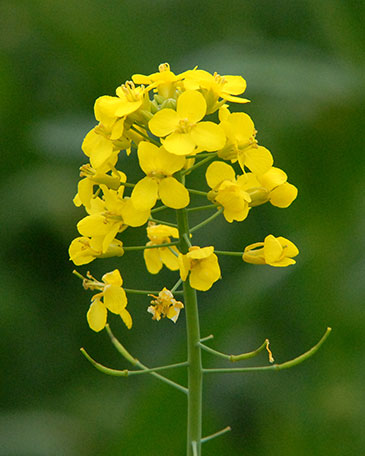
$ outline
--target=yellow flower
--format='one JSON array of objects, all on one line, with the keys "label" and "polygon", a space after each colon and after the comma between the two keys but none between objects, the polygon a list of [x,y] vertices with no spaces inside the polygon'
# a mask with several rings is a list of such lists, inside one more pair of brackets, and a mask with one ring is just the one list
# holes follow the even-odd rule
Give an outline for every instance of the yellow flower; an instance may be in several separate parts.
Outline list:
[{"label": "yellow flower", "polygon": [[293,243],[284,237],[275,237],[272,235],[268,235],[263,242],[254,243],[245,248],[243,256],[243,260],[249,263],[256,264],[265,264],[277,267],[285,267],[297,263],[292,258],[298,255],[299,251]]},{"label": "yellow flower", "polygon": [[101,331],[105,327],[107,320],[107,310],[120,316],[129,330],[132,326],[132,319],[129,313],[126,309],[127,303],[126,293],[122,287],[123,281],[121,276],[119,270],[115,269],[114,271],[105,274],[102,278],[103,283],[101,282],[97,282],[92,276],[88,275],[91,280],[85,280],[84,285],[85,289],[98,289],[103,291],[93,296],[91,301],[91,305],[87,313],[87,320],[90,328],[97,332]]},{"label": "yellow flower", "polygon": [[230,76],[232,75],[220,76],[216,71],[213,75],[206,71],[195,69],[185,73],[184,87],[188,90],[194,90],[201,89],[207,101],[208,107],[208,115],[221,106],[217,102],[220,97],[225,101],[228,101],[240,103],[246,103],[250,101],[244,98],[236,97],[245,91],[246,87],[246,81],[240,76]]},{"label": "yellow flower", "polygon": [[159,292],[158,296],[149,295],[156,299],[150,301],[152,305],[148,307],[147,311],[153,315],[152,318],[154,320],[160,321],[161,317],[165,318],[166,317],[173,321],[175,324],[179,316],[180,310],[184,307],[183,303],[174,299],[172,292],[164,287],[162,291]]},{"label": "yellow flower", "polygon": [[[177,258],[178,252],[177,248],[174,246],[169,247],[161,247],[145,249],[143,253],[146,266],[148,271],[152,274],[156,274],[161,270],[163,265],[174,271],[179,269]],[[157,225],[151,222],[147,228],[147,235],[150,240],[146,245],[149,246],[157,245],[171,242],[171,237],[178,238],[179,234],[176,228],[164,225]]]},{"label": "yellow flower", "polygon": [[268,200],[273,205],[280,208],[286,208],[296,199],[298,192],[297,188],[293,185],[287,182],[287,176],[284,171],[276,167],[272,167],[267,172],[262,175],[255,175],[251,173],[247,173],[241,176],[237,179],[244,190],[250,195],[251,199],[250,206],[257,206],[266,203]]},{"label": "yellow flower", "polygon": [[159,137],[166,137],[162,142],[166,150],[173,154],[186,156],[193,153],[198,146],[199,150],[213,151],[221,149],[225,143],[225,135],[220,126],[212,122],[200,122],[205,116],[207,109],[206,102],[202,94],[196,91],[190,90],[181,94],[177,101],[176,111],[169,108],[162,109],[155,114],[149,122],[149,127],[152,133]]},{"label": "yellow flower", "polygon": [[129,226],[135,227],[144,225],[147,221],[150,214],[150,210],[140,211],[135,208],[131,199],[123,197],[124,186],[121,186],[117,192],[109,189],[104,185],[99,186],[103,192],[103,200],[98,197],[91,199],[90,206],[86,208],[89,214],[77,223],[77,229],[82,236],[90,237],[97,237],[99,236],[103,238],[103,253],[106,253],[110,244],[118,233],[123,231]]},{"label": "yellow flower", "polygon": [[249,204],[251,200],[250,195],[243,188],[243,187],[238,179],[236,180],[234,169],[229,165],[223,162],[215,161],[208,166],[206,173],[206,179],[208,184],[213,190],[208,194],[208,198],[217,203],[223,207],[223,215],[228,222],[238,221],[242,221],[247,217],[249,210]]},{"label": "yellow flower", "polygon": [[184,78],[185,73],[179,75],[175,75],[170,69],[170,65],[166,63],[159,65],[159,72],[154,73],[148,76],[139,74],[132,75],[133,82],[137,84],[142,84],[153,87],[153,88],[157,88],[158,94],[167,99],[170,98],[174,98],[177,84],[180,81]]},{"label": "yellow flower", "polygon": [[93,238],[83,237],[77,237],[70,243],[69,252],[70,259],[77,266],[90,263],[96,258],[104,258],[116,256],[121,256],[124,254],[123,245],[121,241],[114,239],[109,245],[105,253],[103,250],[103,236],[91,237]]},{"label": "yellow flower", "polygon": [[184,167],[185,161],[185,157],[175,155],[168,152],[162,147],[159,148],[152,144],[144,141],[139,144],[138,151],[138,156],[140,165],[146,176],[137,183],[132,191],[131,198],[135,207],[139,210],[148,210],[155,206],[158,196],[166,206],[176,209],[180,209],[187,206],[190,200],[188,192],[184,185],[176,180],[172,175]]},{"label": "yellow flower", "polygon": [[228,159],[235,163],[237,159],[244,172],[246,167],[254,173],[260,175],[268,171],[273,166],[273,158],[269,150],[262,146],[258,146],[255,138],[256,132],[252,119],[246,113],[230,113],[227,108],[222,107],[219,112],[219,117],[221,121],[220,125],[224,130],[227,137],[227,142],[223,149],[217,153],[222,159]]},{"label": "yellow flower", "polygon": [[191,246],[187,255],[180,254],[178,258],[181,279],[185,281],[190,271],[189,280],[191,287],[202,291],[206,291],[221,277],[221,273],[217,257],[214,253],[214,248],[213,246],[201,248],[197,246]]}]

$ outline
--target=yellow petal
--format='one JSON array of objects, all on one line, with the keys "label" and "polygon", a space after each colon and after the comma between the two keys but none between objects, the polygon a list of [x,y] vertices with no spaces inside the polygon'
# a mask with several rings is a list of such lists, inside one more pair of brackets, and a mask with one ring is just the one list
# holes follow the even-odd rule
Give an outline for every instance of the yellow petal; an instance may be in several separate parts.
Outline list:
[{"label": "yellow petal", "polygon": [[244,163],[242,163],[241,158],[242,154],[239,154],[239,162],[243,171],[244,171],[243,165],[244,165],[257,175],[261,175],[265,173],[272,167],[273,163],[273,159],[272,155],[269,150],[262,146],[257,147],[251,147],[244,150]]},{"label": "yellow petal", "polygon": [[152,118],[149,122],[149,128],[154,135],[159,137],[163,137],[168,135],[174,131],[175,131],[178,126],[180,118],[176,111],[169,108],[165,108],[157,112]]},{"label": "yellow petal", "polygon": [[297,188],[293,185],[287,182],[283,183],[285,184],[280,185],[272,190],[270,194],[270,203],[276,207],[285,208],[287,207],[296,199],[298,192]]},{"label": "yellow petal", "polygon": [[164,205],[176,209],[180,209],[185,207],[189,204],[190,200],[189,193],[182,183],[178,182],[175,178],[171,177],[166,178],[161,180],[159,184],[159,195]]},{"label": "yellow petal", "polygon": [[186,256],[188,255],[179,254],[178,259],[178,263],[180,272],[180,276],[183,281],[185,281],[189,273],[190,269],[190,259]]},{"label": "yellow petal", "polygon": [[147,270],[152,274],[157,274],[162,268],[162,261],[160,257],[159,250],[158,248],[155,248],[151,249],[144,249],[143,254]]},{"label": "yellow petal", "polygon": [[89,244],[89,239],[85,237],[76,237],[71,243],[68,250],[71,261],[77,266],[89,263],[95,259],[95,255]]},{"label": "yellow petal", "polygon": [[245,80],[242,76],[237,76],[225,75],[224,77],[225,83],[223,87],[223,91],[230,94],[234,95],[238,95],[242,94],[245,90],[247,85]]},{"label": "yellow petal", "polygon": [[[173,271],[175,271],[179,269],[178,260],[177,260],[178,251],[175,246],[171,246],[170,249],[167,247],[159,248],[159,254],[162,261],[165,266],[169,269]],[[173,250],[177,255],[176,255],[170,250]]]},{"label": "yellow petal", "polygon": [[105,327],[107,319],[107,311],[103,303],[102,304],[100,300],[96,300],[92,302],[92,303],[87,313],[87,320],[89,325],[91,329],[97,332],[101,331]]},{"label": "yellow petal", "polygon": [[122,286],[123,282],[123,280],[120,273],[118,269],[116,269],[112,271],[103,275],[102,278],[103,282],[104,282],[107,284],[119,286]]},{"label": "yellow petal", "polygon": [[274,167],[273,167],[264,174],[260,176],[258,176],[258,178],[261,184],[269,190],[271,190],[287,181],[287,177],[286,173],[282,170],[278,168]]},{"label": "yellow petal", "polygon": [[127,303],[127,298],[124,289],[119,286],[113,285],[107,285],[104,289],[104,303],[108,310],[116,314],[118,314],[126,307]]},{"label": "yellow petal", "polygon": [[184,167],[185,163],[185,157],[168,152],[164,147],[159,148],[159,152],[156,163],[156,171],[162,172],[164,175],[169,176],[173,175],[176,172],[180,170]]},{"label": "yellow petal", "polygon": [[89,156],[92,167],[96,169],[100,167],[112,156],[113,152],[113,143],[108,139],[102,135],[95,133],[93,128],[86,136],[82,144],[82,149],[85,155]]},{"label": "yellow petal", "polygon": [[277,237],[277,239],[280,243],[282,246],[285,253],[285,256],[290,257],[294,257],[298,255],[299,253],[299,251],[295,244],[289,240],[283,237]]},{"label": "yellow petal", "polygon": [[235,181],[235,172],[233,168],[229,165],[223,162],[218,161],[214,161],[208,166],[206,173],[206,179],[209,186],[213,189],[220,185],[224,180]]},{"label": "yellow petal", "polygon": [[214,253],[214,247],[210,246],[202,248],[196,247],[198,246],[192,246],[194,247],[190,247],[189,252],[187,255],[190,259],[204,259],[210,256]]},{"label": "yellow petal", "polygon": [[94,184],[90,179],[86,178],[85,178],[78,182],[78,193],[80,200],[85,207],[89,206],[91,198],[92,198],[93,194],[93,188]]},{"label": "yellow petal", "polygon": [[150,209],[146,210],[137,210],[134,205],[132,199],[126,199],[121,211],[124,222],[128,225],[134,227],[140,226],[144,225],[147,221],[150,215]]},{"label": "yellow petal", "polygon": [[218,259],[216,255],[212,254],[211,256],[201,261],[196,265],[192,269],[190,275],[189,281],[191,286],[197,290],[206,291],[220,278],[221,274],[220,268],[218,263]]},{"label": "yellow petal", "polygon": [[110,225],[104,222],[107,220],[102,215],[98,214],[94,214],[85,217],[77,223],[77,228],[80,234],[87,237],[99,236],[103,236],[107,234],[110,229]]},{"label": "yellow petal", "polygon": [[226,137],[223,129],[218,125],[212,122],[200,122],[192,128],[191,133],[192,138],[196,145],[204,150],[209,151],[215,151],[220,149],[224,147],[226,141]]},{"label": "yellow petal", "polygon": [[190,133],[172,133],[162,142],[165,149],[172,154],[180,155],[182,156],[189,155],[193,153],[195,149],[195,143]]},{"label": "yellow petal", "polygon": [[120,312],[120,316],[127,327],[129,329],[131,329],[132,325],[132,318],[129,312],[125,309],[124,309]]},{"label": "yellow petal", "polygon": [[283,249],[279,241],[272,235],[267,235],[264,241],[264,252],[265,260],[267,264],[271,264],[277,262],[280,258],[282,254],[283,250]]},{"label": "yellow petal", "polygon": [[144,211],[151,209],[155,204],[157,199],[158,193],[158,184],[156,179],[146,176],[137,183],[133,189],[131,197],[133,204],[137,210]]},{"label": "yellow petal", "polygon": [[155,171],[157,167],[156,162],[158,158],[160,151],[159,147],[145,141],[141,141],[138,146],[138,157],[140,166],[146,175],[148,175]]},{"label": "yellow petal", "polygon": [[123,134],[124,128],[124,124],[125,118],[120,118],[114,123],[112,129],[110,139],[113,140],[119,139]]},{"label": "yellow petal", "polygon": [[192,123],[195,123],[199,121],[205,116],[207,107],[206,102],[203,96],[200,92],[192,90],[188,90],[180,95],[177,101],[177,112],[180,118],[185,119]]}]

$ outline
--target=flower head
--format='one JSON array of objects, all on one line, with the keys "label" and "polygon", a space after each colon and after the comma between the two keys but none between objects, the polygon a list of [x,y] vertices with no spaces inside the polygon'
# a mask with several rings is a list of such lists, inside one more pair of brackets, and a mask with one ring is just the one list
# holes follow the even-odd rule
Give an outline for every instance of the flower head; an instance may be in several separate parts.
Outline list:
[{"label": "flower head", "polygon": [[89,273],[88,275],[89,279],[84,280],[84,289],[97,289],[101,291],[92,297],[91,304],[87,314],[87,320],[90,328],[97,332],[101,331],[105,327],[107,320],[107,310],[120,316],[129,330],[132,326],[132,319],[129,313],[126,309],[127,303],[126,293],[122,287],[123,281],[121,276],[119,270],[115,269],[114,271],[104,274],[101,282],[96,281]]},{"label": "flower head", "polygon": [[189,274],[189,280],[191,287],[201,291],[206,291],[212,287],[213,283],[217,281],[221,277],[221,273],[217,257],[214,253],[214,248],[213,246],[201,248],[197,246],[191,246],[187,255],[180,254],[178,258],[181,279],[185,281]]},{"label": "flower head", "polygon": [[298,255],[299,251],[293,243],[284,237],[275,237],[272,235],[268,235],[263,242],[254,243],[245,248],[243,256],[243,260],[249,263],[256,264],[265,264],[277,267],[284,267],[295,264],[297,262],[292,258]]},{"label": "flower head", "polygon": [[[175,271],[179,269],[177,258],[178,254],[178,251],[174,245],[170,247],[158,247],[145,249],[143,253],[146,266],[148,271],[152,274],[157,274],[161,269],[164,264],[169,269]],[[160,224],[156,225],[152,221],[147,228],[147,234],[149,241],[145,246],[150,246],[168,243],[171,243],[171,237],[176,238],[180,237],[176,228]]]},{"label": "flower head", "polygon": [[226,138],[224,132],[219,125],[209,121],[201,122],[207,111],[206,101],[200,92],[193,90],[188,90],[180,95],[177,101],[176,111],[169,108],[162,109],[155,114],[149,122],[149,127],[152,133],[157,136],[165,139],[161,141],[167,151],[173,154],[185,156],[193,153],[197,147],[201,150],[212,151],[219,150],[224,146]]}]

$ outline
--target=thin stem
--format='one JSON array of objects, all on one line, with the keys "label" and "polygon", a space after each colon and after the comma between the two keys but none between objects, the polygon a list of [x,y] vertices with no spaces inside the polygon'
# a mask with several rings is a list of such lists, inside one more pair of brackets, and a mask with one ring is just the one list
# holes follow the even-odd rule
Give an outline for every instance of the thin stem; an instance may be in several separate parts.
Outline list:
[{"label": "thin stem", "polygon": [[219,255],[236,256],[241,256],[242,258],[243,252],[238,252],[226,251],[222,251],[216,250],[213,252]]},{"label": "thin stem", "polygon": [[[133,294],[152,295],[158,295],[161,290],[158,291],[154,290],[144,290],[132,289],[124,288],[124,290],[126,293]],[[175,294],[183,294],[183,291],[176,291]]]},{"label": "thin stem", "polygon": [[214,335],[212,334],[210,335],[200,339],[200,342],[202,342],[213,339],[214,337]]},{"label": "thin stem", "polygon": [[208,194],[209,193],[193,189],[186,189],[190,192],[189,193],[203,196],[207,196]]},{"label": "thin stem", "polygon": [[179,287],[182,282],[182,280],[180,277],[178,280],[170,291],[172,292],[170,293],[174,293],[176,294],[180,292],[176,291],[178,287]]},{"label": "thin stem", "polygon": [[210,205],[196,206],[198,207],[187,208],[186,210],[189,212],[204,210],[217,208],[217,205],[213,204],[208,204]]},{"label": "thin stem", "polygon": [[262,345],[257,349],[251,352],[245,353],[238,355],[228,355],[213,349],[205,345],[200,341],[199,345],[200,345],[202,349],[218,357],[220,357],[228,360],[232,362],[235,362],[248,359],[256,356],[257,355],[267,347],[269,343],[269,339],[266,339]]},{"label": "thin stem", "polygon": [[163,205],[163,206],[158,207],[151,210],[151,213],[155,213],[166,209],[170,209],[168,207]]},{"label": "thin stem", "polygon": [[128,187],[133,187],[131,188],[135,187],[135,184],[125,182],[120,184],[123,186]]},{"label": "thin stem", "polygon": [[217,211],[217,212],[200,223],[196,225],[190,229],[190,232],[193,232],[201,228],[206,225],[212,221],[222,213],[223,209],[224,208],[222,208]]},{"label": "thin stem", "polygon": [[[114,335],[110,329],[109,325],[106,325],[106,329],[112,343],[120,354],[128,361],[133,365],[137,367],[143,371],[149,368],[143,364],[138,360],[132,356]],[[188,389],[185,387],[179,384],[156,372],[150,372],[150,375],[156,377],[161,381],[173,387],[186,394],[188,394]]]},{"label": "thin stem", "polygon": [[230,426],[227,426],[227,427],[215,433],[210,435],[203,438],[202,437],[201,443],[204,443],[215,438],[224,434],[232,430]]},{"label": "thin stem", "polygon": [[181,367],[187,366],[188,362],[177,363],[169,365],[156,367],[154,368],[149,368],[142,370],[135,371],[131,371],[126,369],[122,370],[118,370],[107,367],[97,362],[88,354],[84,348],[81,348],[80,351],[93,366],[100,371],[108,375],[117,376],[127,377],[133,375],[138,375],[155,372],[165,370]]},{"label": "thin stem", "polygon": [[216,157],[216,153],[213,154],[203,159],[196,163],[191,167],[182,171],[181,170],[181,175],[184,175],[191,172],[192,171],[204,164]]},{"label": "thin stem", "polygon": [[[188,359],[189,364],[188,371],[188,409],[187,432],[187,456],[201,456],[202,413],[202,383],[203,377],[202,372],[201,349],[199,345],[200,337],[200,331],[198,307],[196,290],[191,287],[189,279],[183,282],[184,294],[184,301],[186,316]],[[189,245],[190,233],[187,213],[186,209],[179,209],[177,212],[177,219],[179,232],[180,246],[180,251],[185,255],[189,250]],[[179,175],[180,182],[184,183],[184,176]]]},{"label": "thin stem", "polygon": [[243,368],[230,368],[208,369],[203,369],[203,373],[231,373],[250,372],[261,371],[276,370],[276,371],[285,369],[290,368],[297,365],[301,363],[313,355],[320,347],[325,341],[329,335],[331,331],[331,327],[328,327],[325,333],[317,344],[309,350],[303,354],[289,361],[279,364],[274,364],[270,366],[249,367]]},{"label": "thin stem", "polygon": [[162,145],[157,141],[152,138],[147,134],[145,134],[139,130],[137,129],[136,129],[133,125],[129,128],[136,132],[140,135],[146,139],[150,142],[159,147]]},{"label": "thin stem", "polygon": [[177,225],[173,223],[157,219],[153,218],[154,217],[150,217],[149,220],[159,224],[161,224],[169,226],[176,228],[177,228]]},{"label": "thin stem", "polygon": [[156,244],[140,246],[123,246],[123,250],[126,251],[144,250],[149,249],[164,247],[168,247],[172,245],[176,245],[180,242],[178,241],[172,241],[174,242],[160,244]]}]

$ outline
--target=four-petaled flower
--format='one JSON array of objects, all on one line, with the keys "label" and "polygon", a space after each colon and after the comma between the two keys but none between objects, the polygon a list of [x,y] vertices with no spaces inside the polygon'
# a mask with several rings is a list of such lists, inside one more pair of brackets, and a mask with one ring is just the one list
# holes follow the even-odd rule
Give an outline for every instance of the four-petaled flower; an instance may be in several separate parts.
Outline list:
[{"label": "four-petaled flower", "polygon": [[[173,246],[149,248],[145,249],[143,253],[146,266],[148,271],[152,274],[157,274],[161,269],[164,264],[169,269],[175,271],[179,269],[177,258],[178,254],[177,248],[173,245]],[[166,225],[159,224],[155,225],[152,221],[147,228],[147,235],[150,240],[146,245],[151,247],[155,245],[163,244],[171,242],[171,237],[178,238],[179,234],[177,229]]]},{"label": "four-petaled flower", "polygon": [[224,146],[226,139],[223,129],[218,125],[209,121],[200,122],[206,114],[207,106],[204,96],[198,91],[189,90],[181,94],[177,100],[176,111],[170,108],[162,109],[155,114],[149,122],[149,127],[152,133],[157,136],[165,139],[161,141],[165,149],[170,153],[183,156],[191,154],[198,148],[198,150],[215,151],[220,149]]},{"label": "four-petaled flower", "polygon": [[197,246],[191,246],[187,255],[179,254],[178,259],[181,279],[185,281],[190,271],[189,280],[191,287],[201,291],[206,291],[221,277],[221,273],[217,257],[214,253],[214,247],[212,246],[201,248]]},{"label": "four-petaled flower", "polygon": [[175,178],[171,175],[183,168],[185,161],[185,157],[175,155],[168,152],[162,147],[158,147],[148,142],[140,142],[138,149],[138,155],[140,166],[147,176],[142,178],[135,186],[132,192],[131,199],[135,207],[139,210],[148,210],[155,206],[158,196],[166,206],[176,209],[180,209],[186,207],[190,201],[189,194],[186,188]]},{"label": "four-petaled flower", "polygon": [[91,301],[91,305],[87,313],[87,320],[90,328],[97,332],[101,331],[105,327],[107,320],[107,310],[120,316],[129,330],[132,326],[132,317],[126,309],[127,303],[126,293],[122,287],[123,281],[118,269],[115,269],[114,271],[104,274],[102,278],[103,283],[95,281],[95,279],[89,275],[90,280],[84,280],[84,287],[87,289],[98,289],[102,291],[93,296]]}]

